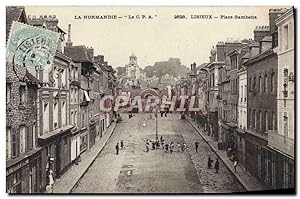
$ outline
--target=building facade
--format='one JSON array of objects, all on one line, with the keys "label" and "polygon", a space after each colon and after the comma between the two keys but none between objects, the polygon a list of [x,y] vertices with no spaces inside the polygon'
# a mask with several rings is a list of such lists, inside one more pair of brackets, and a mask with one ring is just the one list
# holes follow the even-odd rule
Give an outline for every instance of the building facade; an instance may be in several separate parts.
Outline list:
[{"label": "building facade", "polygon": [[280,172],[275,175],[279,175],[282,180],[282,184],[277,184],[283,188],[294,188],[295,184],[294,156],[295,136],[295,126],[294,128],[295,114],[294,96],[295,92],[295,80],[294,45],[294,15],[293,8],[289,8],[284,14],[277,18],[275,22],[278,27],[278,45],[277,49],[278,57],[277,89],[277,130],[272,130],[268,132],[268,146],[278,152],[282,166]]},{"label": "building facade", "polygon": [[[37,130],[37,98],[39,86],[39,82],[27,69],[22,66],[10,64],[6,63],[6,191],[9,193],[35,193],[39,192],[41,186],[40,184],[41,172],[40,168],[41,162],[41,150],[38,145]],[[13,21],[28,23],[24,7],[6,7],[7,20],[6,29],[9,30]]]}]

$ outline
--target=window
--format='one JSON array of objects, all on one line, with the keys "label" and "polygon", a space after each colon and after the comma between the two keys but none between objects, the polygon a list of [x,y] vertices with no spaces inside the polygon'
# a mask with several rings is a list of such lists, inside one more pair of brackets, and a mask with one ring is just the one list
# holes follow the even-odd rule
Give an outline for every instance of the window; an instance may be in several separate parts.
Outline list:
[{"label": "window", "polygon": [[263,92],[267,92],[268,90],[268,84],[267,73],[264,78],[264,87]]},{"label": "window", "polygon": [[12,157],[17,157],[18,155],[18,132],[13,133],[11,134],[12,144],[11,142],[12,148]]},{"label": "window", "polygon": [[19,153],[22,154],[26,152],[26,127],[24,126],[20,126],[19,128],[19,132],[20,148]]},{"label": "window", "polygon": [[243,86],[241,86],[240,93],[240,100],[242,103],[243,99]]},{"label": "window", "polygon": [[252,126],[252,124],[253,118],[252,120],[253,116],[252,113],[252,109],[249,109],[249,126],[253,127]]},{"label": "window", "polygon": [[238,92],[238,79],[235,79],[235,83],[236,81],[235,86],[235,93],[237,96]]},{"label": "window", "polygon": [[262,130],[262,110],[259,110],[259,129]]},{"label": "window", "polygon": [[244,102],[248,101],[247,100],[247,85],[244,86],[244,92],[245,90],[244,95]]},{"label": "window", "polygon": [[266,132],[268,129],[268,111],[265,111],[265,125],[264,128]]},{"label": "window", "polygon": [[283,128],[284,136],[287,137],[288,137],[288,118],[285,114],[283,117]]},{"label": "window", "polygon": [[33,136],[32,135],[33,139],[33,147],[34,149],[37,145],[38,138],[36,130],[36,123],[34,123],[32,128],[32,132]]},{"label": "window", "polygon": [[20,86],[19,89],[19,101],[20,99],[19,103],[20,105],[24,105],[25,101],[25,86]]},{"label": "window", "polygon": [[77,126],[77,111],[75,111],[74,116],[74,125]]},{"label": "window", "polygon": [[247,115],[245,110],[244,113],[244,119],[245,117],[243,124],[244,122],[243,127],[245,127],[246,129],[247,124],[246,126],[247,120]]},{"label": "window", "polygon": [[253,91],[257,90],[256,89],[256,77],[254,77],[253,80]]},{"label": "window", "polygon": [[250,85],[249,89],[251,90],[252,82],[250,77],[249,80],[249,85]]},{"label": "window", "polygon": [[73,126],[74,124],[73,116],[75,114],[72,112],[71,111],[71,115],[70,122]]},{"label": "window", "polygon": [[11,98],[11,83],[6,83],[6,102],[9,103]]},{"label": "window", "polygon": [[263,77],[259,76],[259,88],[258,92],[262,92],[262,78]]},{"label": "window", "polygon": [[74,102],[77,102],[77,88],[74,88]]},{"label": "window", "polygon": [[73,91],[74,93],[73,89],[74,90],[72,86],[70,93],[71,91],[70,96],[71,100],[69,101],[73,102]]},{"label": "window", "polygon": [[257,110],[253,109],[253,128],[256,128],[256,122],[257,120],[256,115],[256,111]]},{"label": "window", "polygon": [[289,35],[288,24],[284,26],[283,29],[283,46],[284,50],[288,50],[289,46],[288,43],[289,37],[288,39]]},{"label": "window", "polygon": [[6,159],[10,159],[11,157],[11,129],[12,128],[8,127],[6,129]]},{"label": "window", "polygon": [[272,113],[273,117],[272,115],[273,123],[273,129],[276,130],[277,130],[277,125],[275,112],[273,110]]},{"label": "window", "polygon": [[275,75],[273,71],[271,74],[271,84],[270,91],[273,92],[274,91],[275,81],[275,76],[274,78]]},{"label": "window", "polygon": [[269,115],[268,120],[269,118],[268,123],[268,128],[269,130],[273,130],[273,115],[271,111],[270,110]]}]

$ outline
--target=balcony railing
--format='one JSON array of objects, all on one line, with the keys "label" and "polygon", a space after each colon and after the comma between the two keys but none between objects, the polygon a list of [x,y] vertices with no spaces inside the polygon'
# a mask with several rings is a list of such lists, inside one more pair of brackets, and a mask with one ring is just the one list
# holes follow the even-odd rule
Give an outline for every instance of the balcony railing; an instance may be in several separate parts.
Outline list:
[{"label": "balcony railing", "polygon": [[276,131],[268,131],[268,146],[269,146],[278,150],[293,157],[294,157],[294,139],[278,134]]}]

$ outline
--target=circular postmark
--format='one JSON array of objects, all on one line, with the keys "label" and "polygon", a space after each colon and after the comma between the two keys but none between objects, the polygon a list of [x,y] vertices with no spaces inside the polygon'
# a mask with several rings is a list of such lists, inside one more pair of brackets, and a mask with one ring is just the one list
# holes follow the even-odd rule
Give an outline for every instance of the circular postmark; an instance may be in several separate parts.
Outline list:
[{"label": "circular postmark", "polygon": [[51,71],[53,67],[53,60],[57,49],[59,37],[58,33],[41,28],[35,27],[25,24],[17,22],[13,22],[8,41],[7,46],[7,53],[6,58],[7,62],[13,64],[13,66],[17,66],[16,65],[24,67],[31,72],[42,70],[47,71]]}]

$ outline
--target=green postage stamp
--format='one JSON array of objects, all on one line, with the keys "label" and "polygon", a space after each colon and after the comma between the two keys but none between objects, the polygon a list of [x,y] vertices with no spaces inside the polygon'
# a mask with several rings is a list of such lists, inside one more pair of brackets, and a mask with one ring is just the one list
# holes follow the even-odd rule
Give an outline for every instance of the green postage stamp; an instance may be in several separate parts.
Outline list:
[{"label": "green postage stamp", "polygon": [[44,70],[49,71],[52,69],[54,56],[58,46],[59,34],[55,32],[44,29],[31,26],[21,23],[17,22],[13,22],[10,32],[9,38],[7,43],[7,47],[6,62],[16,65],[20,65],[32,70]]}]

